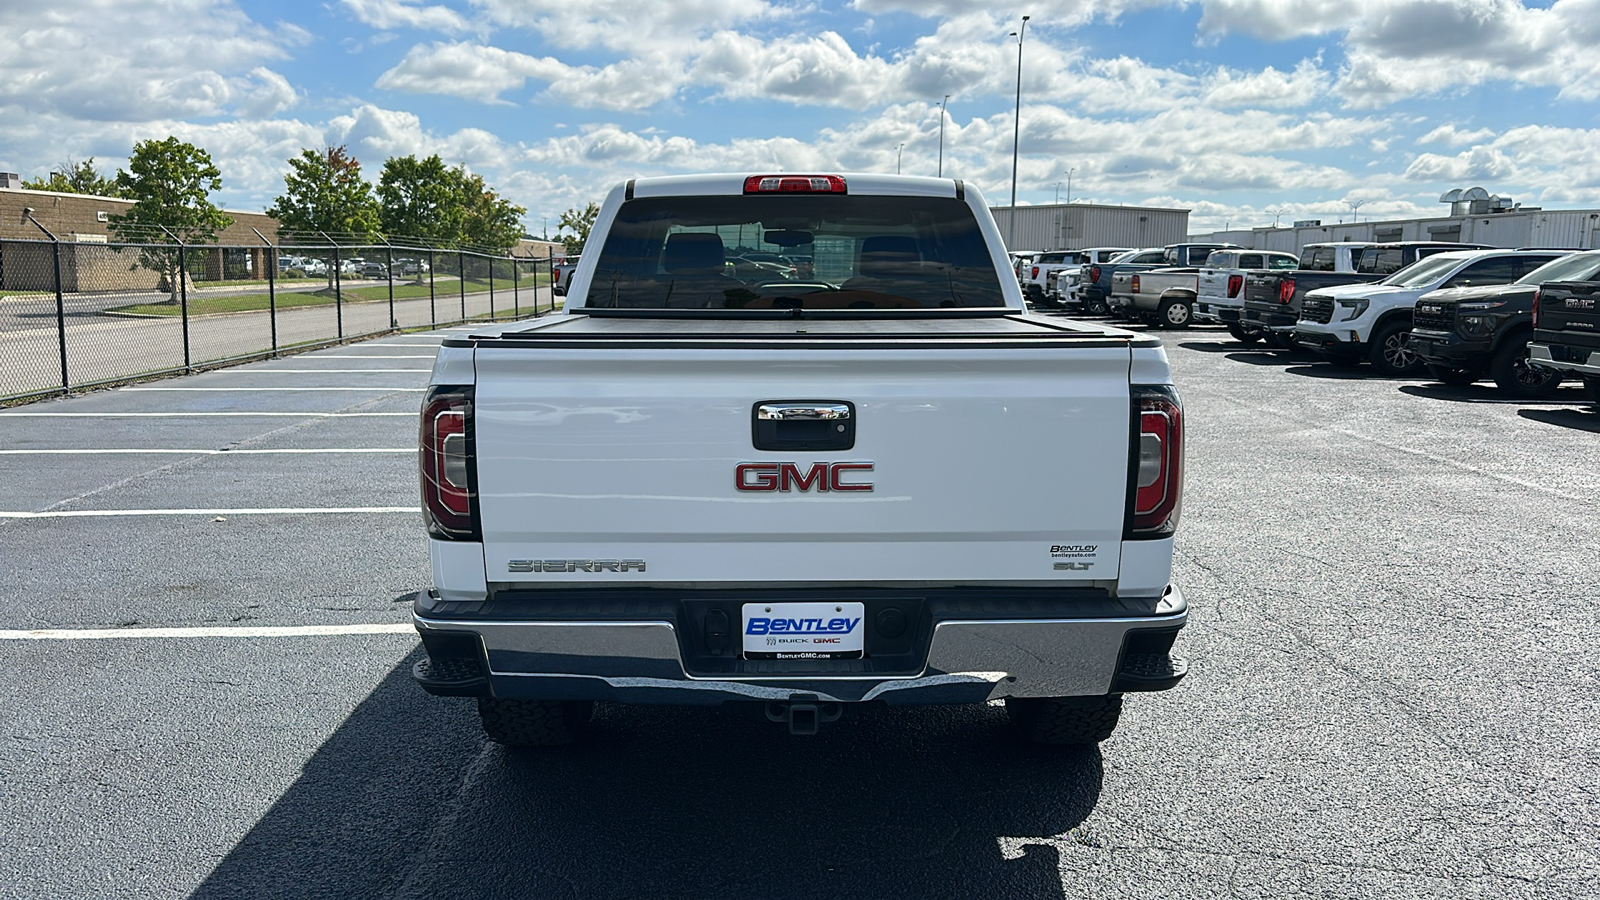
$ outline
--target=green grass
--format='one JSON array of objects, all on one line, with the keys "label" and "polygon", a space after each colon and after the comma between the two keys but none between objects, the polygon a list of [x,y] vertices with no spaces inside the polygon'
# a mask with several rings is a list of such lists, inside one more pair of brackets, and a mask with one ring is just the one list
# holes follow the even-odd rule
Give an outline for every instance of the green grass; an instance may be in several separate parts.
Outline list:
[{"label": "green grass", "polygon": [[[190,316],[258,311],[269,309],[269,297],[265,291],[250,294],[227,296],[190,296],[188,305]],[[332,305],[335,301],[334,291],[324,289],[316,292],[295,292],[279,294],[275,300],[278,308]],[[344,303],[387,302],[389,295],[387,285],[369,287],[342,289]],[[113,308],[109,311],[138,315],[179,316],[183,312],[177,304],[137,304]],[[399,300],[425,298],[429,296],[428,284],[408,282],[394,286],[394,299]],[[508,281],[495,279],[496,308],[510,309],[512,286]],[[435,296],[441,303],[459,296],[461,289],[459,281],[450,280],[447,291],[445,283],[437,284]],[[465,289],[468,294],[488,292],[489,286],[486,281],[466,281]],[[529,276],[518,283],[520,288],[531,289],[548,280],[543,276]],[[531,294],[525,298],[531,305]]]}]

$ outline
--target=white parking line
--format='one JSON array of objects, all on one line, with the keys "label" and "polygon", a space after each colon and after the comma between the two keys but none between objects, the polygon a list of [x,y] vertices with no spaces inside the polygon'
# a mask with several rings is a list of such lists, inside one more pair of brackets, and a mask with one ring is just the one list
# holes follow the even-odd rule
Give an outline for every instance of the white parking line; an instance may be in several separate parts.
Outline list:
[{"label": "white parking line", "polygon": [[419,387],[254,387],[250,386],[230,387],[159,387],[128,387],[120,389],[125,392],[234,392],[249,391],[272,392],[314,392],[325,391],[366,392],[421,392],[427,389]]},{"label": "white parking line", "polygon": [[0,412],[0,419],[15,417],[44,418],[120,418],[125,417],[166,418],[217,417],[296,417],[329,418],[392,417],[415,418],[418,414],[414,412],[366,412],[346,413],[249,411],[245,412],[30,412]]},{"label": "white parking line", "polygon": [[379,355],[357,354],[316,354],[303,357],[307,360],[334,359],[436,359],[436,354]]},{"label": "white parking line", "polygon": [[113,448],[35,449],[0,449],[0,455],[89,455],[112,454],[164,454],[187,455],[264,455],[287,454],[389,454],[418,452],[417,447],[403,448],[285,448],[263,449],[193,449]]},{"label": "white parking line", "polygon": [[415,634],[415,627],[408,623],[376,623],[351,625],[152,627],[142,628],[0,630],[0,640],[81,640],[179,638],[252,638],[395,634]]},{"label": "white parking line", "polygon": [[22,511],[0,511],[0,519],[27,519],[160,516],[211,516],[215,517],[273,515],[330,514],[374,514],[419,513],[420,507],[401,506],[397,507],[320,507],[298,508],[242,508],[224,509],[220,508],[71,510],[63,510],[36,512]]},{"label": "white parking line", "polygon": [[310,369],[242,368],[238,369],[224,370],[229,374],[278,374],[282,373],[303,374],[348,373],[430,373],[432,368],[390,368]]}]

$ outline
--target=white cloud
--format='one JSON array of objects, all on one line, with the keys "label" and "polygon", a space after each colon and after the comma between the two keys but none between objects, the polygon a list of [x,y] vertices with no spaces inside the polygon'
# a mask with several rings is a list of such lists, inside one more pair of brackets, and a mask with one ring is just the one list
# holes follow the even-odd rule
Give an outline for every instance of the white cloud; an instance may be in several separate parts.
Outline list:
[{"label": "white cloud", "polygon": [[254,119],[269,118],[294,106],[298,100],[298,93],[283,75],[264,67],[258,67],[249,72],[254,85],[244,80],[238,89],[240,96],[236,110],[242,117]]},{"label": "white cloud", "polygon": [[174,117],[202,117],[223,114],[231,103],[242,99],[256,109],[271,104],[271,95],[283,96],[279,87],[268,85],[266,98],[255,95],[260,88],[230,80],[229,73],[250,71],[265,62],[286,57],[287,48],[306,40],[306,33],[290,25],[271,30],[256,24],[226,0],[174,0],[159,7],[134,3],[100,3],[93,0],[59,0],[7,18],[6,51],[0,54],[0,106],[16,106],[38,114],[57,114],[80,120],[143,121]]},{"label": "white cloud", "polygon": [[1332,82],[1331,76],[1315,60],[1303,60],[1290,72],[1281,72],[1270,66],[1260,72],[1245,72],[1224,68],[1212,73],[1206,80],[1203,96],[1204,102],[1219,108],[1254,107],[1299,107],[1311,105],[1325,96]]},{"label": "white cloud", "polygon": [[377,29],[388,30],[406,28],[455,34],[471,30],[471,26],[466,17],[450,7],[435,5],[422,5],[406,0],[341,0],[342,5],[360,21]]},{"label": "white cloud", "polygon": [[520,29],[551,37],[551,42],[566,48],[606,47],[616,50],[659,52],[672,52],[686,41],[723,29],[771,18],[782,11],[764,0],[674,0],[670,2],[641,2],[634,0],[474,0],[489,22],[495,25]]},{"label": "white cloud", "polygon": [[1205,34],[1241,33],[1265,40],[1281,40],[1310,35],[1342,32],[1347,60],[1335,88],[1349,106],[1373,109],[1400,99],[1493,81],[1552,87],[1569,99],[1590,100],[1600,97],[1600,58],[1592,51],[1600,36],[1600,0],[1556,0],[1547,8],[1528,7],[1518,0],[1204,0],[1200,29]]},{"label": "white cloud", "polygon": [[505,102],[501,94],[523,88],[529,79],[548,83],[547,96],[572,106],[614,109],[643,109],[672,96],[685,79],[680,63],[670,58],[651,56],[634,57],[606,67],[571,66],[549,57],[540,58],[495,47],[464,43],[415,45],[400,63],[380,76],[375,85],[383,89],[450,95],[487,103]]},{"label": "white cloud", "polygon": [[1493,136],[1496,132],[1492,129],[1463,130],[1458,128],[1453,124],[1446,124],[1435,128],[1416,140],[1418,144],[1441,143],[1456,146],[1475,143]]}]

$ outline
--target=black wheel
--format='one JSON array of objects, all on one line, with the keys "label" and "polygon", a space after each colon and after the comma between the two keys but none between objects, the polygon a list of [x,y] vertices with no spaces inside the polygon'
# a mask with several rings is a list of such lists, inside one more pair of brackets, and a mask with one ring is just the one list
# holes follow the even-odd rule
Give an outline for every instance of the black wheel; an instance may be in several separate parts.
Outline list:
[{"label": "black wheel", "polygon": [[1586,375],[1581,375],[1582,381],[1588,399],[1600,405],[1600,376]]},{"label": "black wheel", "polygon": [[1122,705],[1122,696],[1111,696],[1060,698],[1006,698],[1006,707],[1008,715],[1021,736],[1033,743],[1052,745],[1083,745],[1094,744],[1109,738],[1117,725]]},{"label": "black wheel", "polygon": [[1262,336],[1261,331],[1251,330],[1246,330],[1245,327],[1237,323],[1230,323],[1226,327],[1229,334],[1237,341],[1248,344],[1261,340]]},{"label": "black wheel", "polygon": [[1527,348],[1530,338],[1527,334],[1507,339],[1493,355],[1490,366],[1490,374],[1500,390],[1522,398],[1547,397],[1560,386],[1561,376],[1557,371],[1534,366],[1528,362]]},{"label": "black wheel", "polygon": [[1414,374],[1422,370],[1425,361],[1409,347],[1410,324],[1406,322],[1392,322],[1381,327],[1374,336],[1368,358],[1379,374],[1386,376],[1400,376]]},{"label": "black wheel", "polygon": [[1086,299],[1083,304],[1085,313],[1089,315],[1103,316],[1109,314],[1109,309],[1106,300],[1103,298]]},{"label": "black wheel", "polygon": [[1479,370],[1453,367],[1430,363],[1425,365],[1429,374],[1433,379],[1444,384],[1454,386],[1467,386],[1477,381],[1483,375]]},{"label": "black wheel", "polygon": [[575,741],[592,714],[593,703],[589,701],[568,701],[479,698],[478,705],[481,724],[490,740],[509,747],[531,747],[563,745]]},{"label": "black wheel", "polygon": [[1167,328],[1185,329],[1191,326],[1193,315],[1192,302],[1182,299],[1167,299],[1161,301],[1157,314],[1160,327]]}]

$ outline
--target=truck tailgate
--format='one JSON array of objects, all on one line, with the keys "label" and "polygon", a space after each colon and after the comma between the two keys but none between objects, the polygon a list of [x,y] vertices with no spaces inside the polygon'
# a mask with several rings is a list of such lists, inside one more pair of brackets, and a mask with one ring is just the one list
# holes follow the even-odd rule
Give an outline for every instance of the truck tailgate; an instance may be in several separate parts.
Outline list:
[{"label": "truck tailgate", "polygon": [[[1036,327],[1016,318],[1004,337],[930,334],[881,340],[826,338],[827,323],[699,323],[693,327],[726,326],[713,336],[646,341],[630,339],[617,321],[583,341],[485,341],[476,350],[475,444],[486,569],[490,582],[535,584],[606,583],[826,583],[1077,582],[1117,578],[1129,471],[1129,343],[1102,335],[1026,334]],[[754,435],[755,406],[772,400],[852,403],[855,446],[836,450],[757,450]],[[643,562],[648,575],[608,564],[615,559]],[[857,466],[839,471],[835,490],[825,490],[834,462]],[[606,565],[545,565],[543,561],[597,561]]]}]

